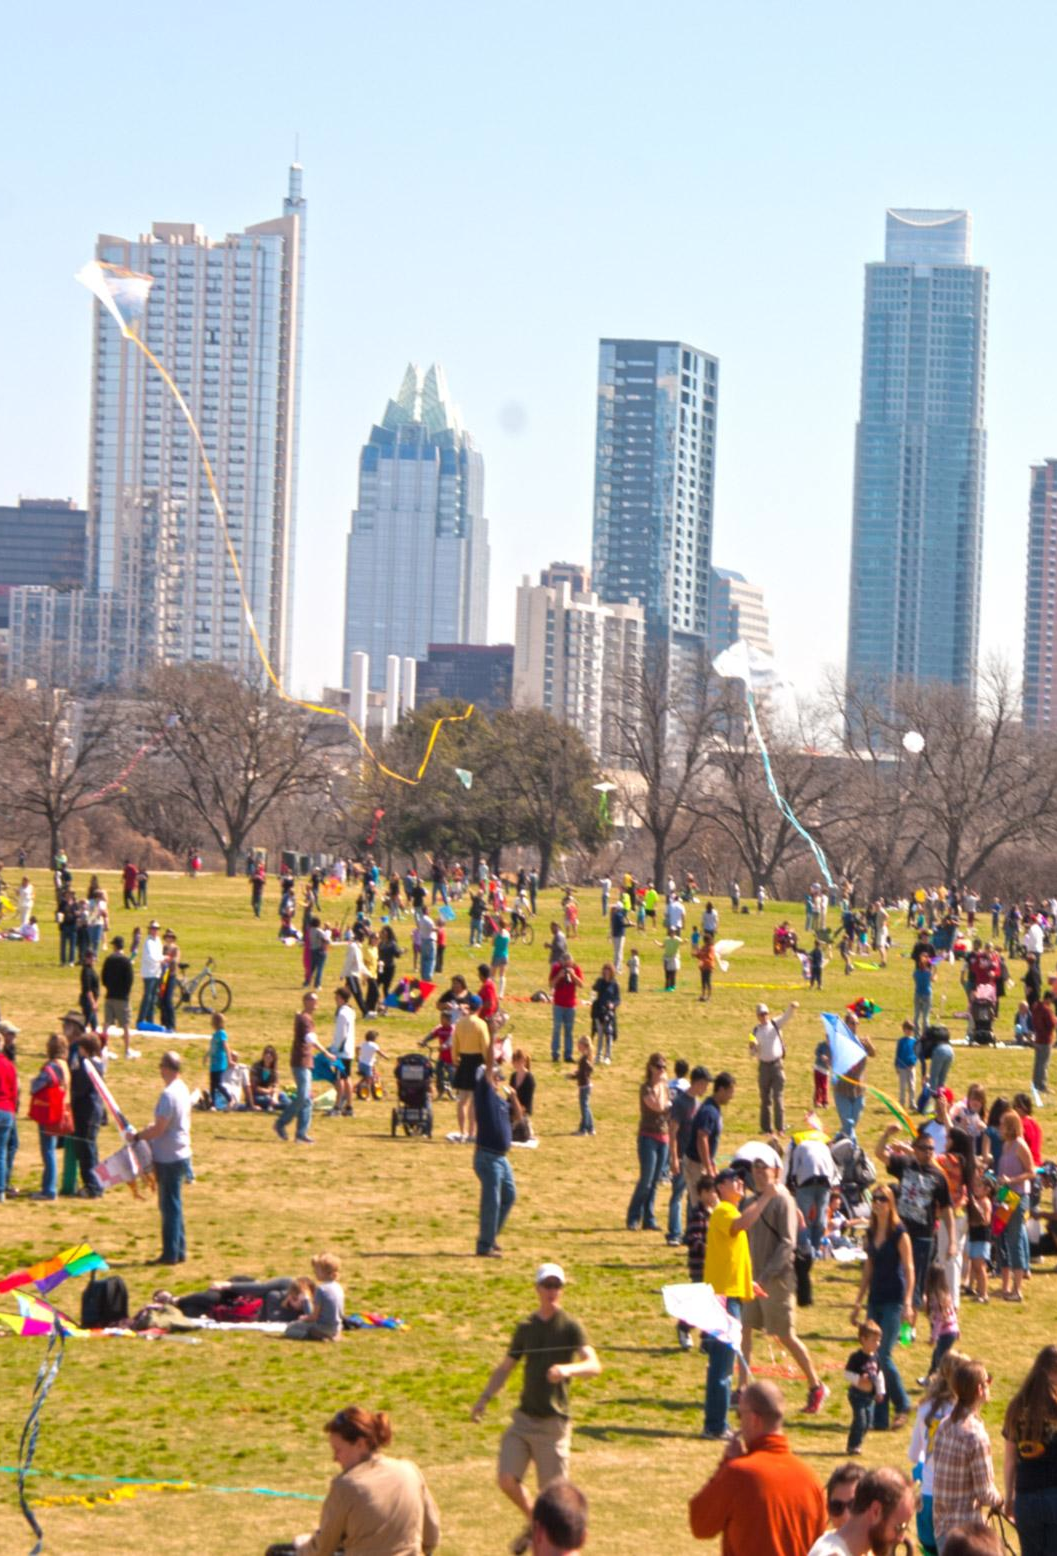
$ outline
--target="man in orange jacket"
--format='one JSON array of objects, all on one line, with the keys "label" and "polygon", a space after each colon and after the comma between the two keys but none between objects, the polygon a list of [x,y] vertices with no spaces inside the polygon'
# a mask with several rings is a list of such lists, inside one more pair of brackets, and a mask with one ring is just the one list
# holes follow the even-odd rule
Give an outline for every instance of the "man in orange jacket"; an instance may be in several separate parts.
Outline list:
[{"label": "man in orange jacket", "polygon": [[823,1533],[827,1523],[824,1491],[814,1471],[792,1453],[783,1430],[784,1401],[780,1392],[772,1383],[753,1381],[742,1390],[739,1408],[741,1435],[730,1440],[715,1473],[689,1502],[690,1527],[695,1538],[706,1539],[722,1535],[721,1556],[803,1556]]}]

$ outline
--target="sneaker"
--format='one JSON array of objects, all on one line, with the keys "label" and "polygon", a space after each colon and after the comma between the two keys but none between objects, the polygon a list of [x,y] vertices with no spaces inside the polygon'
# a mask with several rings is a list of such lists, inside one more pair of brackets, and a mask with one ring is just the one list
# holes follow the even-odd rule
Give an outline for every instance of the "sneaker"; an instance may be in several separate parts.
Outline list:
[{"label": "sneaker", "polygon": [[285,1127],[278,1118],[273,1125],[274,1132],[284,1142],[288,1140],[288,1136]]},{"label": "sneaker", "polygon": [[509,1549],[513,1556],[522,1556],[530,1550],[533,1538],[531,1525],[528,1525],[510,1544]]},{"label": "sneaker", "polygon": [[493,1246],[492,1248],[482,1251],[477,1251],[476,1256],[488,1258],[503,1258],[502,1252],[497,1247]]},{"label": "sneaker", "polygon": [[28,1196],[31,1201],[38,1201],[53,1202],[58,1196],[54,1194],[48,1194],[41,1191],[37,1191]]},{"label": "sneaker", "polygon": [[720,1432],[711,1432],[706,1429],[702,1431],[701,1436],[704,1440],[726,1442],[732,1441],[737,1434],[731,1428],[727,1427]]},{"label": "sneaker", "polygon": [[141,1057],[141,1052],[137,1050],[131,1049],[124,1055],[124,1059],[131,1061],[139,1060]]},{"label": "sneaker", "polygon": [[824,1402],[831,1395],[828,1386],[821,1382],[809,1390],[807,1402],[804,1408],[804,1413],[815,1415],[820,1413]]},{"label": "sneaker", "polygon": [[295,1143],[308,1144],[315,1144],[314,1137],[295,1135]]},{"label": "sneaker", "polygon": [[684,1351],[689,1351],[692,1347],[692,1338],[689,1332],[681,1329],[677,1331],[677,1337],[680,1348]]},{"label": "sneaker", "polygon": [[669,1235],[666,1239],[667,1246],[678,1247],[682,1247],[682,1240],[680,1236]]}]

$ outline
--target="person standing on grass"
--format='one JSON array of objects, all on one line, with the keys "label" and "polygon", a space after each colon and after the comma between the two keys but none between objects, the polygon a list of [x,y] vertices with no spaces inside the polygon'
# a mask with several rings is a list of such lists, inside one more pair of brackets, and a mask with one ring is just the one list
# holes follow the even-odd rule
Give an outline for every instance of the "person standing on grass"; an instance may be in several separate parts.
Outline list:
[{"label": "person standing on grass", "polygon": [[319,1046],[316,1039],[314,1014],[319,998],[313,989],[302,994],[302,1009],[295,1017],[290,1064],[296,1091],[272,1126],[281,1140],[287,1140],[286,1127],[296,1115],[298,1121],[295,1138],[298,1143],[313,1143],[309,1130],[312,1114],[312,1100],[311,1089],[314,1049]]},{"label": "person standing on grass", "polygon": [[644,1230],[657,1231],[661,1229],[655,1217],[654,1205],[657,1188],[668,1160],[670,1138],[671,1094],[668,1083],[666,1059],[659,1053],[653,1053],[648,1060],[644,1080],[639,1089],[640,1114],[637,1135],[639,1178],[630,1201],[626,1217],[627,1231],[637,1231],[641,1225]]},{"label": "person standing on grass", "polygon": [[712,1094],[702,1102],[694,1117],[687,1151],[681,1154],[681,1162],[688,1187],[692,1193],[699,1177],[705,1173],[713,1178],[719,1173],[717,1163],[719,1144],[723,1129],[722,1109],[732,1099],[736,1086],[736,1079],[729,1071],[723,1071],[714,1077]]},{"label": "person standing on grass", "polygon": [[591,1056],[592,1051],[590,1039],[585,1036],[580,1036],[577,1046],[579,1057],[576,1068],[571,1077],[577,1083],[580,1114],[580,1122],[576,1134],[595,1136],[595,1127],[590,1105],[592,1086],[593,1063]]},{"label": "person standing on grass", "polygon": [[162,1229],[162,1254],[151,1263],[170,1265],[186,1262],[187,1246],[182,1204],[182,1185],[187,1175],[191,1157],[191,1104],[189,1091],[181,1076],[181,1058],[176,1052],[164,1053],[159,1065],[164,1088],[155,1107],[154,1123],[133,1135],[134,1142],[146,1141],[151,1145]]},{"label": "person standing on grass", "polygon": [[967,1361],[956,1366],[952,1379],[954,1402],[952,1413],[937,1426],[933,1454],[933,1520],[938,1550],[944,1552],[947,1535],[954,1527],[983,1528],[987,1511],[1002,1508],[1003,1498],[995,1482],[990,1440],[980,1413],[990,1397],[991,1376],[983,1362]]},{"label": "person standing on grass", "polygon": [[553,1062],[558,1062],[561,1056],[566,1063],[573,1063],[573,1038],[578,992],[583,986],[582,970],[565,949],[558,959],[552,964],[549,979],[553,1001],[551,1057]]},{"label": "person standing on grass", "polygon": [[1046,994],[1031,1007],[1031,1020],[1033,1036],[1034,1058],[1032,1085],[1037,1092],[1043,1094],[1048,1093],[1047,1074],[1057,1029],[1057,1016],[1055,1012],[1055,997],[1052,990],[1047,990]]},{"label": "person standing on grass", "polygon": [[610,910],[609,919],[609,932],[612,945],[614,970],[618,973],[623,969],[623,956],[628,924],[628,912],[622,899],[616,902]]},{"label": "person standing on grass", "polygon": [[509,961],[511,937],[505,917],[500,916],[493,939],[491,965],[491,973],[497,989],[498,997],[502,998],[505,994],[506,986],[506,978]]},{"label": "person standing on grass", "polygon": [[474,1107],[476,1127],[474,1170],[480,1184],[479,1226],[476,1253],[480,1257],[501,1257],[502,1252],[497,1240],[516,1199],[516,1186],[509,1159],[513,1136],[512,1125],[521,1119],[521,1108],[514,1090],[503,1083],[493,1044],[489,1037],[485,1060],[477,1070],[474,1091]]},{"label": "person standing on grass", "polygon": [[[743,1213],[740,1209],[745,1183],[734,1168],[725,1168],[715,1178],[719,1202],[711,1212],[703,1278],[724,1305],[730,1317],[740,1321],[742,1306],[752,1299],[758,1289],[754,1282],[747,1232],[774,1197],[770,1186],[757,1199],[751,1209]],[[735,1355],[734,1346],[717,1338],[710,1340],[704,1407],[704,1438],[712,1440],[730,1440],[735,1434],[728,1428],[727,1417],[730,1406],[731,1376]]]},{"label": "person standing on grass", "polygon": [[772,1132],[772,1108],[773,1104],[775,1130],[780,1134],[784,1132],[784,1093],[785,1075],[783,1062],[785,1051],[782,1029],[799,1008],[799,1001],[792,1001],[782,1015],[772,1018],[766,1003],[758,1004],[756,1010],[757,1021],[749,1044],[749,1052],[758,1062],[758,1083],[760,1099],[760,1129],[766,1136]]},{"label": "person standing on grass", "polygon": [[706,1067],[698,1065],[691,1070],[687,1089],[672,1090],[672,1108],[670,1119],[669,1169],[671,1178],[671,1195],[669,1205],[667,1243],[671,1246],[682,1246],[682,1207],[689,1180],[686,1170],[688,1153],[692,1139],[694,1124],[711,1076]]},{"label": "person standing on grass", "polygon": [[220,1105],[218,1099],[222,1094],[224,1080],[233,1060],[237,1059],[237,1055],[229,1049],[229,1041],[225,1026],[224,1016],[218,1012],[214,1012],[211,1017],[212,1034],[209,1051],[210,1099],[215,1109]]},{"label": "person standing on grass", "polygon": [[531,1462],[535,1464],[540,1491],[567,1478],[572,1434],[568,1384],[572,1379],[599,1377],[603,1368],[580,1323],[561,1308],[566,1275],[559,1264],[547,1262],[538,1267],[535,1282],[538,1307],[515,1331],[508,1353],[496,1368],[471,1411],[471,1420],[480,1423],[490,1401],[500,1392],[520,1360],[525,1360],[521,1398],[501,1441],[498,1462],[498,1487],[523,1514],[527,1526],[509,1547],[516,1556],[533,1548],[532,1503],[523,1484]]},{"label": "person standing on grass", "polygon": [[680,967],[680,951],[682,944],[682,938],[677,931],[673,929],[667,935],[664,941],[654,942],[662,948],[662,957],[665,979],[665,992],[675,991]]},{"label": "person standing on grass", "polygon": [[876,1153],[892,1177],[899,1179],[898,1210],[899,1218],[909,1237],[914,1266],[913,1305],[915,1310],[923,1309],[925,1277],[936,1250],[936,1218],[943,1220],[947,1247],[955,1244],[954,1218],[949,1184],[944,1174],[935,1163],[935,1143],[926,1126],[920,1129],[911,1148],[891,1143],[891,1136],[899,1131],[899,1124],[893,1124],[883,1131]]},{"label": "person standing on grass", "polygon": [[454,1027],[451,1049],[455,1067],[454,1086],[457,1097],[457,1131],[462,1142],[472,1141],[475,1131],[475,1111],[474,1092],[478,1070],[488,1057],[492,1049],[491,1035],[488,1025],[481,1015],[481,998],[472,994]]},{"label": "person standing on grass", "polygon": [[885,1396],[875,1399],[873,1426],[875,1430],[888,1430],[890,1408],[896,1412],[892,1427],[897,1430],[905,1423],[910,1407],[910,1400],[893,1357],[893,1350],[902,1322],[913,1322],[912,1296],[914,1273],[909,1236],[899,1221],[891,1188],[887,1185],[875,1184],[871,1196],[871,1214],[865,1244],[867,1254],[856,1302],[851,1311],[851,1322],[857,1329],[861,1319],[863,1300],[867,1299],[867,1317],[879,1325],[882,1337],[878,1355],[885,1379]]}]

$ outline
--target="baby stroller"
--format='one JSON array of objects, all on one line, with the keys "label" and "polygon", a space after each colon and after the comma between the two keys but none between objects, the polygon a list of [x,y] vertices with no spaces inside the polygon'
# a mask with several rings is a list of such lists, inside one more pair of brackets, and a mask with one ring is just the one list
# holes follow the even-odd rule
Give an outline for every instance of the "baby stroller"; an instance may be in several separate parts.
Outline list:
[{"label": "baby stroller", "polygon": [[870,1215],[869,1191],[876,1178],[875,1168],[863,1148],[853,1139],[840,1133],[830,1144],[830,1151],[840,1175],[838,1187],[842,1209],[849,1219],[868,1220]]},{"label": "baby stroller", "polygon": [[972,991],[970,999],[969,1040],[972,1044],[986,1046],[995,1046],[994,1024],[997,1014],[997,994],[994,984],[988,983],[977,985]]},{"label": "baby stroller", "polygon": [[423,1053],[403,1055],[396,1063],[395,1070],[398,1092],[398,1102],[391,1112],[391,1133],[394,1138],[399,1127],[403,1127],[406,1136],[420,1135],[430,1138],[432,1134],[433,1120],[430,1091],[434,1067]]}]

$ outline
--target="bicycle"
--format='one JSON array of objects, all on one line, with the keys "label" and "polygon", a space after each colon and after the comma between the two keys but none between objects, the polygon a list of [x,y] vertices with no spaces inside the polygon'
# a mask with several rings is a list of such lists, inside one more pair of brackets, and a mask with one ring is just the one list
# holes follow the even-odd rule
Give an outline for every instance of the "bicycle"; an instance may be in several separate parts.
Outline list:
[{"label": "bicycle", "polygon": [[375,1070],[369,1078],[363,1075],[358,1076],[354,1089],[356,1097],[362,1101],[372,1098],[379,1101],[385,1096],[385,1086]]},{"label": "bicycle", "polygon": [[528,921],[518,918],[514,918],[511,923],[510,934],[511,943],[520,943],[530,947],[534,942],[534,928]]},{"label": "bicycle", "polygon": [[[176,975],[173,999],[174,1010],[185,1006],[208,1014],[227,1012],[230,1006],[232,998],[230,986],[214,976],[215,960],[208,956],[204,968],[194,978],[189,979]],[[182,961],[178,966],[179,973],[183,973],[190,964]]]}]

